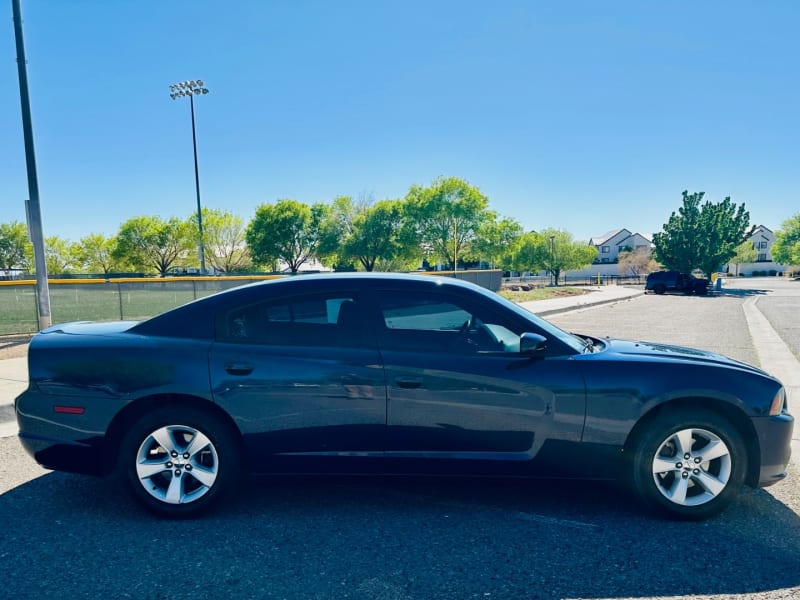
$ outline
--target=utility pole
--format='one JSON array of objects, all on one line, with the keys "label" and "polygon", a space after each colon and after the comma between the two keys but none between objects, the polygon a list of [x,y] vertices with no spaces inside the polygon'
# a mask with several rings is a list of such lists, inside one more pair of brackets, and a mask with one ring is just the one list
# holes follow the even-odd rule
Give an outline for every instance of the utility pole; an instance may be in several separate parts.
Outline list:
[{"label": "utility pole", "polygon": [[40,206],[29,95],[21,13],[19,0],[12,0],[12,6],[15,35],[25,150],[29,193],[30,198],[26,203],[29,236],[33,245],[37,287],[37,306],[39,331],[48,327],[52,324],[50,308],[49,288],[45,256],[44,239]]}]

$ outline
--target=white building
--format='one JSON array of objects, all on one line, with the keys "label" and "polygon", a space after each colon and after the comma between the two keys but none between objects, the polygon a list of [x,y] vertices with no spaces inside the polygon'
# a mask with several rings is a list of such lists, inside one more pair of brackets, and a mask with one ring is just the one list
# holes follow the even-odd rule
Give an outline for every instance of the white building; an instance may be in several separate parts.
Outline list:
[{"label": "white building", "polygon": [[595,259],[594,264],[610,263],[616,263],[621,252],[628,251],[633,251],[641,247],[652,248],[653,245],[651,241],[638,233],[631,233],[628,229],[611,230],[602,236],[593,237],[589,240],[589,244],[594,246],[598,252],[597,258]]},{"label": "white building", "polygon": [[786,266],[774,262],[771,253],[771,249],[777,239],[773,231],[762,225],[757,225],[748,239],[753,245],[757,253],[756,262],[751,263],[733,264],[729,264],[726,270],[732,275],[752,276],[753,274],[766,275],[777,275],[782,274],[786,270]]}]

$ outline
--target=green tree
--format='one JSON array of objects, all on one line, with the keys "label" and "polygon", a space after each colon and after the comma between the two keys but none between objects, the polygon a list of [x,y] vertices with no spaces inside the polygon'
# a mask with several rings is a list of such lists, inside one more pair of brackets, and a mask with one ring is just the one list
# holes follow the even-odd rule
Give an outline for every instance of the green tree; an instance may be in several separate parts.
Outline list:
[{"label": "green tree", "polygon": [[353,259],[345,256],[343,246],[346,239],[351,235],[353,228],[353,221],[368,208],[369,204],[365,199],[357,202],[348,196],[339,196],[333,200],[320,226],[320,237],[316,254],[323,264],[333,267],[338,270],[354,270]]},{"label": "green tree", "polygon": [[800,265],[800,212],[783,222],[781,229],[776,232],[776,240],[771,249],[771,253],[774,261],[781,264],[797,266]]},{"label": "green tree", "polygon": [[727,197],[723,201],[716,203],[707,201],[701,205],[704,192],[690,194],[684,190],[682,204],[677,213],[673,212],[663,232],[654,234],[655,256],[667,269],[688,272],[698,268],[709,275],[735,256],[736,248],[746,239],[749,222],[749,215],[744,204],[738,206]]},{"label": "green tree", "polygon": [[513,264],[515,269],[521,271],[532,271],[545,270],[553,274],[555,285],[558,285],[561,273],[566,270],[579,269],[590,265],[598,254],[596,248],[584,242],[575,241],[571,233],[561,230],[547,229],[540,232],[527,233],[522,236]]},{"label": "green tree", "polygon": [[736,271],[735,275],[739,275],[739,265],[746,263],[752,263],[756,261],[758,253],[751,241],[747,240],[736,246],[734,256],[730,259],[730,264],[736,265]]},{"label": "green tree", "polygon": [[[202,209],[205,261],[215,270],[226,273],[236,272],[248,268],[251,260],[246,241],[246,228],[242,218],[227,211],[204,208]],[[196,213],[190,219],[196,228]]]},{"label": "green tree", "polygon": [[76,246],[76,257],[80,265],[81,270],[88,273],[100,273],[107,274],[111,272],[118,272],[126,269],[126,265],[113,256],[113,251],[116,246],[116,242],[115,238],[108,238],[102,234],[96,233],[82,237]]},{"label": "green tree", "polygon": [[476,232],[476,238],[473,243],[472,252],[475,258],[487,261],[493,269],[497,264],[503,268],[510,267],[511,257],[515,254],[524,231],[521,225],[516,220],[509,218],[498,219],[492,215],[491,219],[483,223]]},{"label": "green tree", "polygon": [[476,239],[478,230],[487,222],[493,219],[493,214],[488,211],[488,199],[475,187],[463,180],[454,177],[437,179],[428,187],[412,186],[406,196],[406,225],[404,235],[405,243],[418,243],[425,254],[451,265],[455,268],[457,260],[470,255],[471,246]]},{"label": "green tree", "polygon": [[343,242],[341,253],[344,258],[357,260],[366,271],[373,271],[378,264],[392,265],[397,258],[408,262],[410,252],[401,235],[403,222],[403,204],[396,200],[383,200],[370,207],[354,218],[350,233]]},{"label": "green tree", "polygon": [[115,260],[124,261],[145,272],[155,270],[162,276],[178,261],[186,261],[196,242],[196,237],[193,223],[173,217],[167,220],[154,216],[141,216],[130,219],[121,225],[112,254]]},{"label": "green tree", "polygon": [[14,220],[13,222],[0,224],[0,270],[20,269],[28,267],[28,256],[32,251],[25,250],[31,245],[28,239],[27,227],[22,223]]},{"label": "green tree", "polygon": [[76,266],[80,265],[79,253],[79,249],[78,245],[57,236],[49,236],[45,238],[45,259],[48,276],[55,276],[59,274],[69,273],[73,272]]},{"label": "green tree", "polygon": [[322,225],[329,209],[326,205],[319,203],[310,206],[291,199],[284,199],[272,204],[263,204],[257,208],[255,216],[246,229],[246,239],[254,261],[259,264],[271,264],[278,260],[287,264],[292,273],[296,273],[301,265],[316,255]]}]

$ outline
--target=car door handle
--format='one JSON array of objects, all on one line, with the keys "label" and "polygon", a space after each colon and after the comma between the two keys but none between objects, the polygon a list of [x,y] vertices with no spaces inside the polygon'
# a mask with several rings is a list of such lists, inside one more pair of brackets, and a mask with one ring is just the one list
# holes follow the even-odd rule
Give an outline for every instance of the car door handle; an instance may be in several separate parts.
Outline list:
[{"label": "car door handle", "polygon": [[229,363],[224,366],[226,372],[232,375],[249,375],[254,370],[254,366],[252,364],[244,363]]},{"label": "car door handle", "polygon": [[413,389],[421,387],[423,381],[419,378],[407,377],[395,377],[395,382],[399,387]]}]

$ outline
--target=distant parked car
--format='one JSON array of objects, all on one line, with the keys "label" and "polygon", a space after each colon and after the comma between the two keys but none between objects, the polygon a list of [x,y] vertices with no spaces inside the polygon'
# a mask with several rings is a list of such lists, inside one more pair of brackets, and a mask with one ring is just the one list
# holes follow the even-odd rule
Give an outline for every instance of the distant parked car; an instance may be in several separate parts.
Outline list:
[{"label": "distant parked car", "polygon": [[663,294],[666,292],[675,292],[687,294],[706,295],[711,284],[710,280],[706,278],[699,278],[687,273],[676,271],[658,271],[649,274],[646,281],[645,291],[652,291],[657,294]]},{"label": "distant parked car", "polygon": [[645,504],[679,518],[698,519],[717,513],[734,498],[741,485],[766,486],[785,478],[793,426],[782,384],[760,369],[708,352],[673,346],[569,334],[496,294],[458,280],[417,275],[341,274],[294,277],[244,286],[203,298],[143,322],[75,323],[52,326],[33,337],[29,350],[30,387],[15,401],[22,446],[46,468],[100,475],[116,473],[140,502],[162,516],[177,517],[198,513],[235,489],[240,473],[428,473],[433,475],[621,477]]}]

